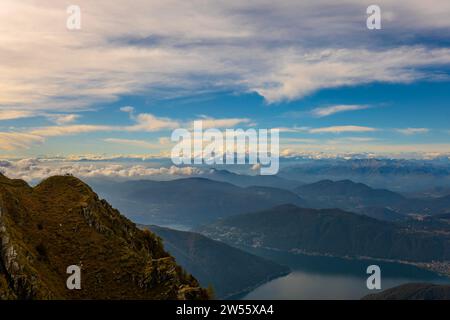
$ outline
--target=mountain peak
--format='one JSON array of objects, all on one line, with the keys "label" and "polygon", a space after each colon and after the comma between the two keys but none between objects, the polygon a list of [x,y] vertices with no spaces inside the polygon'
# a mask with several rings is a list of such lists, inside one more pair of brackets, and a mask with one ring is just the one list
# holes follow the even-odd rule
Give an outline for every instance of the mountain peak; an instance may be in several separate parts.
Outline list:
[{"label": "mountain peak", "polygon": [[[160,239],[150,232],[139,229],[104,200],[100,200],[88,185],[73,176],[55,176],[45,180],[33,188],[5,178],[0,185],[0,236],[2,243],[0,256],[0,298],[53,299],[196,299],[207,298],[206,291],[200,288],[196,280],[181,269],[164,249]],[[67,290],[66,285],[67,276],[66,269],[72,265],[80,266],[82,274],[82,290]]]},{"label": "mountain peak", "polygon": [[40,191],[55,192],[73,192],[88,196],[96,196],[94,192],[88,185],[78,178],[70,175],[65,175],[63,176],[53,176],[48,178],[44,180],[35,187],[35,189]]}]

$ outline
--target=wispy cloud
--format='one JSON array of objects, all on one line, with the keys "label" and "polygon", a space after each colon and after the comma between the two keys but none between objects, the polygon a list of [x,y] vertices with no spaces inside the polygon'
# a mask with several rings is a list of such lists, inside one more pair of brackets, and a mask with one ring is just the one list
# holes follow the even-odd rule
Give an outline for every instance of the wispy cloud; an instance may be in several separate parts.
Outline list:
[{"label": "wispy cloud", "polygon": [[35,114],[33,111],[29,110],[0,110],[0,120],[11,120],[15,119],[31,117],[31,116],[35,116]]},{"label": "wispy cloud", "polygon": [[275,129],[278,129],[280,133],[298,133],[307,132],[311,129],[308,127],[301,127],[296,126],[292,127],[279,127]]},{"label": "wispy cloud", "polygon": [[[116,131],[137,132],[154,132],[179,128],[181,123],[170,118],[160,117],[147,113],[143,113],[136,115],[130,115],[130,119],[136,123],[127,126],[115,125],[90,125],[84,124],[64,125],[78,118],[76,115],[56,115],[55,122],[59,121],[61,125],[55,126],[49,126],[33,129],[27,133],[38,136],[47,137],[61,136],[95,132],[112,132]],[[135,109],[126,109],[131,112]],[[120,109],[124,112],[123,108]]]},{"label": "wispy cloud", "polygon": [[407,135],[424,134],[430,132],[430,129],[426,128],[403,128],[401,129],[396,129],[396,131],[402,134]]},{"label": "wispy cloud", "polygon": [[201,117],[197,120],[201,121],[204,129],[213,128],[232,128],[238,125],[243,125],[247,126],[252,125],[252,121],[250,119],[246,118],[226,118],[218,119],[206,116],[199,116]]},{"label": "wispy cloud", "polygon": [[[134,114],[134,108],[130,106],[120,108],[121,111],[129,113],[129,117],[134,123],[127,125],[104,125],[82,124],[69,124],[80,117],[74,114],[52,114],[44,116],[50,119],[58,125],[40,127],[21,132],[0,132],[0,149],[5,150],[11,150],[28,148],[35,142],[43,143],[46,138],[53,137],[83,134],[97,132],[158,132],[171,130],[179,128],[191,128],[194,121],[180,121],[166,117],[158,117],[152,114],[146,113]],[[214,118],[202,116],[196,120],[201,120],[204,129],[213,128],[232,128],[238,125],[250,126],[255,124],[250,119],[244,118]],[[112,143],[118,143],[146,148],[161,149],[162,142],[155,144],[146,141],[133,139],[108,138],[105,141]]]},{"label": "wispy cloud", "polygon": [[373,132],[378,130],[375,128],[362,126],[348,125],[346,126],[335,126],[319,128],[310,129],[309,132],[312,133],[339,133],[358,132]]},{"label": "wispy cloud", "polygon": [[[433,79],[434,73],[425,67],[450,64],[450,49],[429,47],[424,43],[408,44],[404,46],[381,45],[373,49],[363,22],[367,5],[355,0],[350,0],[337,6],[330,0],[307,2],[291,1],[275,2],[266,0],[243,3],[239,1],[203,2],[135,0],[132,7],[124,0],[115,1],[113,5],[107,0],[88,1],[78,0],[77,4],[82,8],[82,29],[79,33],[66,30],[64,21],[67,16],[64,8],[52,0],[30,1],[2,0],[2,7],[8,10],[0,10],[0,41],[6,49],[0,52],[0,79],[1,87],[0,106],[14,108],[58,112],[64,110],[85,109],[99,102],[109,102],[129,94],[150,95],[155,98],[211,91],[257,92],[271,103],[300,98],[321,89],[375,82],[406,83],[413,81]],[[390,38],[403,43],[404,34],[427,35],[436,30],[448,30],[450,7],[447,0],[428,0],[426,7],[419,1],[382,0],[380,4],[384,9],[385,22],[390,26]]]},{"label": "wispy cloud", "polygon": [[40,111],[26,110],[10,110],[4,109],[0,111],[0,120],[10,120],[27,118],[42,117],[46,118],[51,121],[57,124],[61,125],[71,123],[77,120],[81,116],[76,114],[67,114],[49,113]]},{"label": "wispy cloud", "polygon": [[154,132],[164,130],[175,129],[181,126],[180,122],[169,118],[159,117],[153,115],[148,113],[143,113],[136,116],[135,119],[137,123],[131,126],[124,127],[124,130],[129,131],[135,131]]},{"label": "wispy cloud", "polygon": [[320,143],[320,140],[315,139],[301,138],[282,138],[281,141],[282,144],[307,144]]},{"label": "wispy cloud", "polygon": [[133,108],[135,107],[129,106],[124,106],[120,108],[120,111],[128,113],[133,113],[135,109]]},{"label": "wispy cloud", "polygon": [[328,140],[327,139],[327,143],[331,143],[329,144],[336,143],[346,144],[351,143],[364,143],[377,141],[380,139],[369,137],[344,137],[340,138]]},{"label": "wispy cloud", "polygon": [[29,134],[37,136],[46,137],[62,136],[78,134],[83,133],[97,132],[106,131],[112,131],[119,130],[119,128],[114,126],[96,125],[84,125],[79,125],[54,126],[49,126],[35,129],[30,131]]},{"label": "wispy cloud", "polygon": [[0,132],[0,150],[7,150],[9,151],[19,149],[26,149],[30,148],[33,144],[39,144],[43,143],[45,139],[40,136],[32,134],[15,132]]},{"label": "wispy cloud", "polygon": [[335,106],[322,107],[311,110],[311,114],[316,117],[324,117],[332,115],[338,113],[350,111],[361,110],[369,108],[369,106],[365,105],[333,105]]},{"label": "wispy cloud", "polygon": [[142,140],[129,139],[111,138],[107,138],[103,141],[110,143],[114,143],[129,146],[139,147],[142,148],[152,149],[152,150],[161,148],[164,145],[157,143],[153,143],[148,141]]},{"label": "wispy cloud", "polygon": [[59,125],[65,125],[74,122],[81,117],[79,116],[81,115],[73,114],[50,114],[46,116],[52,121]]}]

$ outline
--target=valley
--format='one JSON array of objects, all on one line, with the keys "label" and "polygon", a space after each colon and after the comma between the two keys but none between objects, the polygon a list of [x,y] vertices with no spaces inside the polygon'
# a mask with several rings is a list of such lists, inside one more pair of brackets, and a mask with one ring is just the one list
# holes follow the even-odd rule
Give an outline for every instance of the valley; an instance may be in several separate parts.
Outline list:
[{"label": "valley", "polygon": [[[307,283],[312,279],[345,283],[355,290],[349,297],[356,298],[365,292],[360,286],[366,276],[361,266],[371,263],[382,265],[388,278],[386,285],[392,287],[414,281],[445,283],[450,275],[450,227],[448,195],[412,198],[408,195],[386,189],[379,189],[347,179],[334,181],[327,179],[311,183],[306,183],[275,176],[252,176],[221,170],[212,170],[200,176],[163,181],[143,180],[116,181],[112,179],[85,179],[91,187],[71,176],[49,178],[32,188],[22,181],[2,178],[2,200],[9,204],[0,206],[0,218],[7,222],[12,212],[22,212],[19,216],[36,212],[39,219],[20,226],[21,230],[35,230],[29,223],[36,224],[37,231],[31,232],[26,241],[31,241],[38,268],[44,268],[46,262],[53,264],[53,253],[62,251],[44,243],[51,241],[62,246],[71,246],[64,240],[74,232],[79,235],[84,223],[72,214],[79,212],[95,232],[108,235],[116,228],[134,229],[125,217],[112,225],[103,218],[103,213],[98,217],[91,212],[110,212],[106,216],[117,217],[118,209],[141,229],[155,236],[154,241],[161,244],[159,258],[152,258],[153,263],[177,263],[183,270],[179,276],[195,278],[199,287],[208,288],[208,294],[220,299],[264,297],[267,288],[287,287],[289,282]],[[16,297],[18,288],[10,290],[10,261],[0,265],[0,281],[3,297]],[[72,253],[80,252],[82,262],[106,253],[81,253],[84,243],[76,241],[80,247]],[[43,210],[69,213],[61,215],[61,223],[51,214],[42,214]],[[100,270],[93,266],[97,281],[106,281]],[[321,287],[311,284],[309,294]],[[339,292],[324,291],[324,298]],[[85,239],[100,237],[86,234]],[[60,223],[64,231],[59,230],[56,223]],[[15,201],[19,203],[18,207],[10,206]],[[48,273],[52,280],[58,278]],[[96,296],[103,294],[94,290]],[[40,205],[33,203],[39,199]]]}]

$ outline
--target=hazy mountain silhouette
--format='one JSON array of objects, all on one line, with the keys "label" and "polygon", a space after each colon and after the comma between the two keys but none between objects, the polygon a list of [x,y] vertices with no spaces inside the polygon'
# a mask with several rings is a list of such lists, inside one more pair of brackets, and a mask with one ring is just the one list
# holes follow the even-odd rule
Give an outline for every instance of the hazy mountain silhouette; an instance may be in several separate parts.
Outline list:
[{"label": "hazy mountain silhouette", "polygon": [[303,185],[293,189],[299,196],[306,200],[309,206],[315,208],[338,208],[364,214],[378,219],[391,221],[402,220],[401,214],[405,215],[410,214],[426,214],[435,215],[450,212],[450,196],[427,199],[421,199],[407,198],[402,195],[386,189],[374,189],[362,183],[356,183],[350,180],[333,181],[329,180],[323,180],[315,183]]},{"label": "hazy mountain silhouette", "polygon": [[442,186],[447,187],[450,185],[450,163],[448,159],[431,161],[423,160],[387,159],[371,159],[342,159],[298,160],[296,164],[283,167],[278,175],[283,178],[311,183],[324,179],[339,180],[349,179],[356,182],[361,182],[369,185],[375,188],[386,188],[398,192],[415,192]]},{"label": "hazy mountain silhouette", "polygon": [[282,178],[276,175],[254,175],[238,174],[227,170],[223,170],[211,169],[210,171],[201,176],[216,181],[226,182],[242,187],[256,186],[271,187],[283,189],[291,190],[303,183],[293,180]]},{"label": "hazy mountain silhouette", "polygon": [[267,187],[254,187],[242,188],[229,183],[215,181],[203,178],[188,178],[169,181],[155,181],[145,180],[121,182],[91,182],[97,192],[134,221],[144,224],[183,224],[192,226],[211,222],[216,219],[236,214],[267,208],[280,204],[291,203],[298,205],[306,204],[299,196],[292,192],[285,190]]}]

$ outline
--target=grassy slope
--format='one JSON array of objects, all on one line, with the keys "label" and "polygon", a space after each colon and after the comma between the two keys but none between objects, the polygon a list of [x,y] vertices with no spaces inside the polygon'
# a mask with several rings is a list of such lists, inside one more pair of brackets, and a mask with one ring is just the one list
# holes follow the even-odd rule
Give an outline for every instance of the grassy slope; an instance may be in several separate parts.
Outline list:
[{"label": "grassy slope", "polygon": [[[96,194],[85,184],[74,177],[60,176],[49,178],[34,188],[29,187],[24,181],[12,180],[0,176],[0,206],[2,210],[0,221],[3,230],[0,234],[3,241],[8,240],[2,247],[1,261],[4,267],[7,280],[0,277],[0,292],[6,295],[5,280],[10,291],[14,292],[18,298],[53,299],[154,299],[207,298],[206,293],[192,276],[186,274],[163,249],[160,239],[150,232],[145,232],[140,230],[105,201],[99,200]],[[82,267],[82,290],[66,290],[66,268],[70,265],[78,265]]]}]

